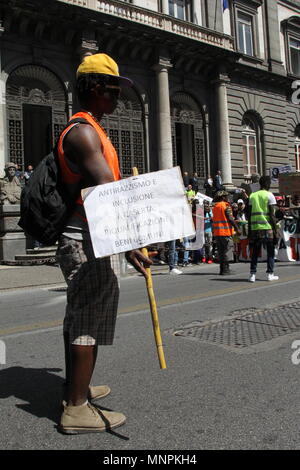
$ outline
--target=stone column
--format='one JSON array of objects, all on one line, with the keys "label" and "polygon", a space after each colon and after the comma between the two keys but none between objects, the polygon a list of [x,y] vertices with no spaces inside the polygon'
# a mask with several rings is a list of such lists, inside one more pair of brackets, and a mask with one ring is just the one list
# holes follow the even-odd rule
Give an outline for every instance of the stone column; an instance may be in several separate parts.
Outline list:
[{"label": "stone column", "polygon": [[162,0],[162,13],[168,15],[169,13],[169,0]]},{"label": "stone column", "polygon": [[146,153],[145,158],[146,162],[145,169],[147,173],[151,171],[150,162],[150,157],[149,138],[149,114],[148,103],[146,103],[145,106],[145,151]]},{"label": "stone column", "polygon": [[22,229],[18,226],[18,222],[20,217],[20,204],[15,204],[11,205],[0,205],[0,261],[15,261],[15,255],[21,255],[25,253],[26,249],[26,238],[24,233]]},{"label": "stone column", "polygon": [[169,88],[168,69],[173,66],[168,60],[160,59],[158,64],[154,66],[157,76],[158,113],[158,154],[159,170],[166,169],[173,167],[172,140],[171,127],[170,104]]},{"label": "stone column", "polygon": [[216,82],[216,90],[217,112],[216,119],[217,117],[218,137],[218,160],[219,168],[222,172],[222,177],[223,183],[227,189],[232,186],[231,159],[230,140],[229,124],[229,120],[227,98],[227,89],[226,87],[229,80],[227,77],[220,77]]},{"label": "stone column", "polygon": [[210,125],[209,116],[207,112],[205,112],[205,132],[206,152],[206,166],[207,164],[206,171],[206,176],[208,177],[209,175],[214,176],[212,175],[211,174],[211,168],[210,149],[210,135],[209,131],[210,129]]},{"label": "stone column", "polygon": [[203,26],[202,11],[202,9],[201,0],[192,0],[192,12],[193,16],[191,20],[193,22],[196,24]]},{"label": "stone column", "polygon": [[218,31],[222,32],[223,30],[223,21],[222,2],[219,0],[206,0],[207,13],[207,17],[208,23],[207,27],[214,30],[214,31]]},{"label": "stone column", "polygon": [[0,72],[0,177],[3,177],[3,171],[6,159],[5,155],[6,155],[7,146],[6,133],[6,114],[5,93],[6,95],[5,86],[5,82],[3,78],[3,74],[2,76]]},{"label": "stone column", "polygon": [[5,74],[2,68],[2,58],[3,50],[1,46],[1,36],[4,31],[1,18],[0,19],[0,178],[4,176],[3,171],[6,160],[7,147],[6,130],[6,87]]},{"label": "stone column", "polygon": [[285,74],[285,72],[281,57],[280,38],[279,24],[278,7],[277,3],[272,0],[266,0],[265,5],[266,27],[266,31],[269,67],[270,71],[281,74]]}]

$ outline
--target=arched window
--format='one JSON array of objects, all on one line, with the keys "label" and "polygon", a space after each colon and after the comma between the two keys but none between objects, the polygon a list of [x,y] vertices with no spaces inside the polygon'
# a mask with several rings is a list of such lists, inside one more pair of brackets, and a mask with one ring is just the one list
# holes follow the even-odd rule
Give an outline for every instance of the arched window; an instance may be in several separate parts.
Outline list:
[{"label": "arched window", "polygon": [[244,176],[249,177],[255,173],[259,173],[260,169],[260,128],[255,118],[248,112],[244,117],[242,123],[243,128],[242,133],[243,160]]},{"label": "arched window", "polygon": [[68,119],[67,112],[67,102],[66,91],[63,85],[53,72],[43,67],[36,65],[25,65],[19,67],[12,72],[8,78],[6,89],[7,122],[8,136],[8,160],[18,164],[24,169],[30,164],[35,167],[40,161],[51,149]]},{"label": "arched window", "polygon": [[296,171],[300,171],[300,124],[296,127],[295,132],[295,157]]}]

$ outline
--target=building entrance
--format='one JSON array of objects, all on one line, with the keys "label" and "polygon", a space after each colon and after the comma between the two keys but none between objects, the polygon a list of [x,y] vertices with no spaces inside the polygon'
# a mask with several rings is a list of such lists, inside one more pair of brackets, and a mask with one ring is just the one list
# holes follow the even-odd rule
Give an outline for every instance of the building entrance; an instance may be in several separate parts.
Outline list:
[{"label": "building entrance", "polygon": [[43,157],[51,151],[52,145],[52,108],[45,106],[39,106],[37,105],[23,104],[23,118],[24,140],[24,167],[27,168],[29,164],[35,168]]},{"label": "building entrance", "polygon": [[7,83],[6,91],[8,146],[8,161],[16,163],[24,170],[30,164],[36,167],[39,162],[51,149],[68,119],[67,110],[67,102],[65,90],[59,79],[52,72],[45,68],[37,65],[26,65],[18,68],[10,74]]},{"label": "building entrance", "polygon": [[200,178],[206,178],[207,166],[204,123],[201,111],[198,105],[193,98],[185,93],[179,92],[174,95],[171,99],[171,115],[172,137],[173,161],[174,166],[179,165],[184,173],[186,170],[191,176],[195,171]]},{"label": "building entrance", "polygon": [[193,136],[193,126],[189,124],[175,123],[176,148],[177,162],[177,166],[178,164],[183,172],[188,172],[189,174],[193,174],[196,171],[194,165],[194,159]]}]

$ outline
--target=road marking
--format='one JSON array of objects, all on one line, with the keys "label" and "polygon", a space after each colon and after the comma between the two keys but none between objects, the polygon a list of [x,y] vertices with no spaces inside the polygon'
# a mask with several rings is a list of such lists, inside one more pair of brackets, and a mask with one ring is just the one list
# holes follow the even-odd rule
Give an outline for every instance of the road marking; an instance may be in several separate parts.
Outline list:
[{"label": "road marking", "polygon": [[[162,300],[163,301],[158,302],[158,308],[163,309],[167,309],[176,305],[186,305],[216,299],[221,297],[230,296],[234,294],[242,294],[250,290],[257,291],[268,288],[274,288],[285,285],[294,283],[300,281],[300,276],[293,276],[289,277],[281,278],[281,281],[276,281],[272,282],[266,281],[260,282],[260,286],[256,287],[256,283],[246,283],[244,282],[233,288],[230,288],[214,290],[195,295],[185,296]],[[62,319],[53,321],[36,323],[29,325],[25,325],[4,329],[0,329],[0,337],[3,338],[21,336],[27,334],[31,334],[60,329],[62,327],[63,321]],[[140,314],[149,312],[149,303],[144,303],[120,309],[119,309],[118,314],[119,318],[126,317],[132,315]]]},{"label": "road marking", "polygon": [[[278,281],[273,281],[275,282],[265,281],[259,282],[260,285],[258,286],[254,283],[245,282],[235,287],[231,288],[222,289],[209,291],[200,294],[187,296],[177,297],[170,299],[163,300],[158,302],[158,307],[163,308],[169,306],[174,306],[174,304],[186,304],[209,300],[225,296],[247,292],[250,290],[258,291],[267,288],[271,288],[280,285],[288,284],[300,281],[300,276],[293,276],[291,277],[282,278],[282,282]],[[149,310],[149,306],[148,302],[143,304],[140,304],[133,307],[128,307],[123,309],[119,309],[119,314],[122,315],[132,313],[139,313],[145,310]]]},{"label": "road marking", "polygon": [[45,330],[51,329],[51,328],[60,326],[64,323],[63,322],[62,320],[57,320],[53,321],[36,323],[29,325],[23,325],[0,330],[0,336],[13,336],[16,332],[17,334],[31,331],[38,331],[42,329]]},{"label": "road marking", "polygon": [[66,283],[62,283],[58,284],[57,281],[54,283],[48,282],[48,283],[37,285],[31,285],[23,286],[25,285],[20,286],[6,287],[1,287],[0,289],[0,293],[7,294],[14,291],[31,290],[47,290],[57,288],[66,287]]}]

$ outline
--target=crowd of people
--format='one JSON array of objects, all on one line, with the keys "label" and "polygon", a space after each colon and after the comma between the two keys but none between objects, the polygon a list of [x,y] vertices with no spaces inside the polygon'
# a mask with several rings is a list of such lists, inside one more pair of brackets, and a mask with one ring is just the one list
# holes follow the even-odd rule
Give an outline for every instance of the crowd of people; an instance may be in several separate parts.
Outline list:
[{"label": "crowd of people", "polygon": [[17,164],[18,163],[9,162],[9,167],[6,163],[5,172],[11,168],[13,169],[14,173],[14,178],[16,178],[21,187],[28,183],[29,180],[33,173],[33,167],[30,163],[23,172],[21,165]]},{"label": "crowd of people", "polygon": [[[262,248],[266,249],[268,280],[278,280],[274,273],[275,248],[280,238],[279,232],[281,220],[292,221],[295,227],[293,236],[290,240],[292,259],[299,260],[298,239],[300,240],[300,195],[290,198],[280,195],[275,196],[269,191],[271,182],[269,177],[261,177],[253,174],[252,183],[261,183],[260,191],[251,192],[247,186],[237,188],[231,193],[224,192],[221,172],[219,169],[213,179],[210,175],[201,186],[197,173],[190,177],[186,171],[183,175],[183,179],[187,200],[192,206],[192,211],[195,215],[198,200],[197,193],[202,191],[208,198],[203,200],[204,234],[204,242],[202,248],[195,250],[189,250],[189,239],[175,240],[159,245],[158,254],[154,259],[160,264],[168,264],[170,275],[178,275],[184,273],[180,268],[193,265],[219,263],[221,275],[230,274],[229,262],[251,262],[251,271],[249,280],[254,283],[257,263],[262,253]],[[271,206],[272,221],[265,215]],[[264,214],[259,213],[263,204],[265,204]],[[224,227],[223,218],[228,222],[228,226]],[[251,222],[251,208],[254,204],[256,208],[252,212]],[[265,203],[260,199],[265,196]],[[260,197],[259,201],[255,200]]]},{"label": "crowd of people", "polygon": [[16,167],[16,171],[15,175],[19,180],[21,184],[22,185],[23,185],[27,184],[29,180],[33,173],[33,166],[29,164],[24,172],[23,170],[22,172],[21,166],[17,164],[14,166]]},{"label": "crowd of people", "polygon": [[13,162],[7,162],[4,167],[4,173],[3,177],[0,177],[0,205],[5,205],[18,204],[20,203],[22,187],[28,182],[33,172],[33,168],[30,164],[25,172],[21,172],[20,166]]}]

